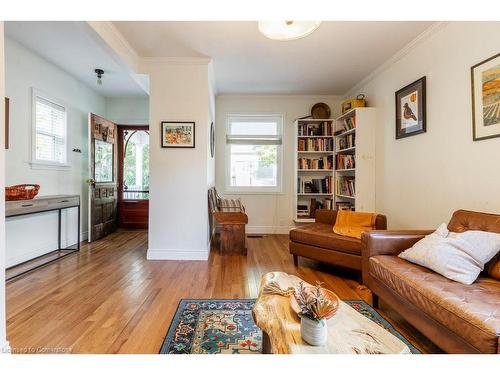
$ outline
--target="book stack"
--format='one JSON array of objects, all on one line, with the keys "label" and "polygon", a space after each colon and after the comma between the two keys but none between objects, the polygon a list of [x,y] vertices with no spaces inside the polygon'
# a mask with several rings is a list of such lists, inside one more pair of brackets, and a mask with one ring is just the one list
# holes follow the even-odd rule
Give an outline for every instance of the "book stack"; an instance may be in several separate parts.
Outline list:
[{"label": "book stack", "polygon": [[349,210],[354,211],[354,206],[352,203],[348,202],[336,202],[335,207],[336,205],[336,210],[340,211],[343,210]]},{"label": "book stack", "polygon": [[329,155],[331,156],[327,156],[320,158],[299,158],[298,161],[298,168],[299,170],[318,169],[333,169],[333,156]]},{"label": "book stack", "polygon": [[332,209],[333,205],[333,199],[327,198],[320,200],[321,199],[311,198],[309,205],[305,204],[297,204],[297,218],[315,218],[315,211],[318,209]]},{"label": "book stack", "polygon": [[337,179],[336,194],[344,196],[354,197],[355,195],[355,178],[352,176],[342,176],[338,178]]},{"label": "book stack", "polygon": [[298,151],[333,151],[333,139],[324,138],[320,138],[314,139],[298,139]]},{"label": "book stack", "polygon": [[330,136],[333,134],[332,127],[333,123],[326,121],[325,122],[321,122],[301,124],[298,125],[298,136]]},{"label": "book stack", "polygon": [[346,169],[354,169],[355,167],[355,159],[354,155],[350,155],[338,154],[336,156],[336,168],[337,170]]},{"label": "book stack", "polygon": [[308,218],[310,217],[309,206],[307,205],[298,204],[297,207],[297,217],[300,218]]},{"label": "book stack", "polygon": [[350,148],[355,146],[355,134],[353,133],[354,134],[349,134],[343,137],[337,137],[336,140],[336,150],[339,151]]}]

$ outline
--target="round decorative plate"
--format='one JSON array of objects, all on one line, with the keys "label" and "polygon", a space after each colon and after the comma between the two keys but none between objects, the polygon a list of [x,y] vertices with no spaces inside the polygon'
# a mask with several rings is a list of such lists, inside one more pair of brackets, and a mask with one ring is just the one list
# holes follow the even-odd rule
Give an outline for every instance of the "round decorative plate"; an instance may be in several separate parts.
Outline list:
[{"label": "round decorative plate", "polygon": [[311,116],[315,119],[326,119],[330,118],[331,112],[330,108],[327,104],[323,103],[315,103],[311,110]]},{"label": "round decorative plate", "polygon": [[214,128],[214,124],[215,123],[211,122],[210,129],[210,153],[212,158],[214,157],[215,149],[215,137]]}]

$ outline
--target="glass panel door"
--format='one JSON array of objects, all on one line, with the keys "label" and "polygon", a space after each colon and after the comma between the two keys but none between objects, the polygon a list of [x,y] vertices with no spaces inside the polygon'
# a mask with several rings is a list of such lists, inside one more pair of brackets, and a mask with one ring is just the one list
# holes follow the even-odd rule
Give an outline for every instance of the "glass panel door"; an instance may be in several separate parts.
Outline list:
[{"label": "glass panel door", "polygon": [[125,130],[123,133],[123,183],[122,200],[128,200],[149,199],[149,130]]}]

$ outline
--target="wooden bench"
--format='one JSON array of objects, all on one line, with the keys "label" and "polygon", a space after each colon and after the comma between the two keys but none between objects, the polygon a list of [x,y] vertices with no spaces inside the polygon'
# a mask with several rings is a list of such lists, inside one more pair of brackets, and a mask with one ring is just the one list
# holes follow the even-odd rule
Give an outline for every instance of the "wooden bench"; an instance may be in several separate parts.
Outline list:
[{"label": "wooden bench", "polygon": [[213,233],[214,223],[214,219],[217,223],[220,230],[220,255],[246,255],[246,239],[245,226],[248,222],[248,218],[245,212],[245,209],[240,200],[226,199],[220,198],[217,193],[215,187],[208,190],[208,199],[209,211],[213,219],[211,222],[211,233]]}]

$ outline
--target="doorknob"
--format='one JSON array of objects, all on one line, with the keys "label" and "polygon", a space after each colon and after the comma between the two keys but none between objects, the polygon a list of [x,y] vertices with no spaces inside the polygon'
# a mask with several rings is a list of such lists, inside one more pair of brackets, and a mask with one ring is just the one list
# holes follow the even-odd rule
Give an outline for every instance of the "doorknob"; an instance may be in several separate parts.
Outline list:
[{"label": "doorknob", "polygon": [[95,179],[88,179],[87,182],[88,184],[94,187],[95,187],[96,181]]}]

